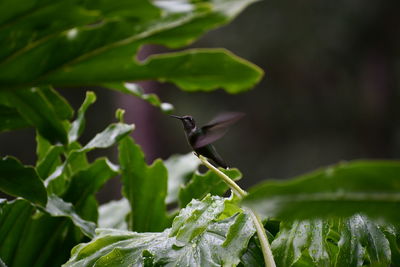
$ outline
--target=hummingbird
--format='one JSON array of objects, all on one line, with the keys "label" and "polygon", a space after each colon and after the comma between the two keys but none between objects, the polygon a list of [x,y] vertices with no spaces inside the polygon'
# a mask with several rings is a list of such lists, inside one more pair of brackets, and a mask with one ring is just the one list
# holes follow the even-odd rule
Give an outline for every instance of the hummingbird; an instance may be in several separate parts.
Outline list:
[{"label": "hummingbird", "polygon": [[217,165],[226,169],[228,167],[226,163],[218,153],[212,143],[217,140],[221,138],[227,131],[227,127],[231,125],[243,117],[245,113],[235,112],[231,112],[227,113],[223,113],[217,116],[207,124],[201,127],[197,126],[195,121],[192,116],[183,116],[169,115],[172,117],[181,120],[187,139],[189,144],[196,153],[210,159]]}]

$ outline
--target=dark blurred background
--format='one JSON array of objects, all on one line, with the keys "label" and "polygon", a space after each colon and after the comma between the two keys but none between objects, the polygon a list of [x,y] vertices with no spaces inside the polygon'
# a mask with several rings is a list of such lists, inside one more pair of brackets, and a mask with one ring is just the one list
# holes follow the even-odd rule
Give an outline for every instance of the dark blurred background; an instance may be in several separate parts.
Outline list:
[{"label": "dark blurred background", "polygon": [[[230,95],[221,90],[211,93],[186,93],[169,84],[150,82],[142,84],[149,92],[156,92],[162,100],[175,105],[177,115],[193,115],[199,124],[203,124],[219,113],[226,111],[241,111],[247,114],[240,122],[233,126],[225,137],[215,144],[219,152],[231,166],[240,168],[244,175],[241,184],[246,188],[264,179],[293,177],[323,166],[345,160],[360,159],[400,158],[400,25],[398,0],[375,1],[355,0],[321,1],[314,0],[302,1],[265,0],[252,5],[230,24],[208,33],[191,47],[223,47],[263,68],[266,76],[257,87],[243,94]],[[88,110],[87,130],[82,139],[83,144],[113,121],[115,108],[127,109],[126,121],[136,123],[135,138],[143,147],[149,162],[158,157],[165,158],[174,153],[188,153],[189,149],[180,123],[140,100],[129,96],[97,88],[87,88],[95,91],[98,97],[96,104]],[[26,164],[34,163],[34,138],[32,129],[0,134],[1,153],[15,155]],[[83,100],[85,94],[84,90],[66,88],[59,91],[77,108]],[[116,162],[116,151],[93,151],[92,157],[107,154]],[[119,193],[115,180],[108,186],[107,196]],[[166,50],[156,47],[149,47],[144,50],[145,55]]]}]

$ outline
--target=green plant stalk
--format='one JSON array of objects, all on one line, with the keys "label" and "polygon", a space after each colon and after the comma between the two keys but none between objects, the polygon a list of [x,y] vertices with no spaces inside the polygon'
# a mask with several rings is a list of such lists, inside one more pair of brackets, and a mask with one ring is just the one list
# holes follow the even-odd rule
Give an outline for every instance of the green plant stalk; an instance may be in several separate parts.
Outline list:
[{"label": "green plant stalk", "polygon": [[207,168],[211,170],[219,176],[229,187],[233,192],[236,195],[240,198],[242,198],[246,196],[247,194],[247,192],[240,188],[232,179],[215,167],[210,163],[209,162],[207,158],[201,155],[198,156],[201,161]]},{"label": "green plant stalk", "polygon": [[265,263],[266,267],[274,267],[276,266],[267,236],[265,230],[261,221],[258,215],[250,209],[245,209],[249,212],[254,223],[256,228],[257,234],[259,238]]},{"label": "green plant stalk", "polygon": [[[270,246],[265,230],[261,221],[257,214],[250,209],[246,209],[250,214],[256,229],[257,234],[259,238],[264,259],[266,267],[276,267],[276,266]],[[247,195],[247,192],[245,191],[238,185],[229,177],[211,164],[207,159],[207,158],[199,154],[198,157],[202,163],[204,165],[219,176],[240,199],[241,199]]]}]

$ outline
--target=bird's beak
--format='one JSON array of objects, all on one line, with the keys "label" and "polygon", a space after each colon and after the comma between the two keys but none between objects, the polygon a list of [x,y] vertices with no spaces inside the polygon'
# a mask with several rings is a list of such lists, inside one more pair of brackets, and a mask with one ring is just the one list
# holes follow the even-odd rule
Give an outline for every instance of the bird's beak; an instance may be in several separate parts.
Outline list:
[{"label": "bird's beak", "polygon": [[183,118],[179,116],[173,115],[168,115],[171,117],[182,120]]}]

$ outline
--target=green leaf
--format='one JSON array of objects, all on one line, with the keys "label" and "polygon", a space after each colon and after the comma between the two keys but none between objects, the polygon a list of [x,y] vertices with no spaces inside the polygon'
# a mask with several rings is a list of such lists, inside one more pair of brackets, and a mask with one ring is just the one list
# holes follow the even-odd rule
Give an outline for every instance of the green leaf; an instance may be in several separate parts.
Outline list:
[{"label": "green leaf", "polygon": [[[230,21],[254,0],[220,0],[187,2],[183,3],[156,1],[158,9],[153,7],[146,1],[125,2],[119,7],[110,1],[90,2],[69,1],[65,0],[52,3],[41,2],[36,5],[28,5],[22,12],[6,0],[9,20],[2,22],[0,33],[0,44],[3,49],[0,55],[0,87],[6,88],[25,87],[52,84],[56,86],[69,85],[99,84],[150,79],[173,82],[186,90],[211,90],[223,87],[229,92],[236,93],[252,86],[261,79],[262,72],[259,68],[223,50],[196,50],[153,56],[143,63],[136,60],[136,55],[143,44],[154,43],[176,48],[189,44],[207,31]],[[20,76],[20,69],[31,70]],[[52,17],[52,23],[48,24],[48,17]],[[145,12],[140,12],[142,7],[146,7]],[[20,14],[28,14],[19,19]],[[62,14],[57,17],[52,14]]]},{"label": "green leaf", "polygon": [[272,242],[271,247],[277,266],[333,266],[329,251],[329,247],[327,242],[327,238],[329,230],[329,224],[326,220],[317,219],[313,220],[295,221],[292,224],[284,223],[276,238]]},{"label": "green leaf", "polygon": [[68,183],[73,175],[80,171],[89,168],[89,163],[87,159],[86,153],[78,142],[73,142],[67,147],[65,152],[66,156],[65,161],[61,165],[57,166],[55,170],[45,179],[45,185],[49,193],[53,193],[57,195],[61,195],[67,188]]},{"label": "green leaf", "polygon": [[[85,201],[91,196],[98,192],[101,187],[111,178],[117,175],[119,172],[118,166],[114,165],[106,159],[102,158],[98,159],[87,168],[78,172],[74,175],[72,177],[67,190],[62,196],[64,200],[73,204],[79,215],[86,219],[87,217],[81,212],[85,204]],[[95,207],[96,213],[97,215],[97,207]]]},{"label": "green leaf", "polygon": [[[161,233],[139,233],[110,229],[97,229],[98,236],[92,241],[86,244],[80,244],[73,249],[71,259],[64,266],[142,266],[148,264],[147,266],[235,266],[239,263],[241,254],[243,253],[255,231],[250,217],[245,213],[241,213],[222,221],[215,221],[223,208],[224,202],[222,198],[208,196],[203,200],[204,204],[200,204],[196,199],[184,209],[175,219],[171,229],[167,229]],[[217,206],[222,204],[222,208]],[[186,237],[191,237],[189,241]]]},{"label": "green leaf", "polygon": [[380,226],[380,228],[385,235],[388,240],[390,244],[391,256],[391,262],[392,266],[400,266],[400,232],[398,228],[392,225],[382,225],[384,226]]},{"label": "green leaf", "polygon": [[65,161],[62,165],[57,167],[55,171],[46,179],[45,184],[49,192],[60,195],[66,190],[67,184],[73,175],[82,170],[86,169],[88,165],[86,157],[86,153],[97,148],[108,148],[115,144],[134,129],[134,125],[130,125],[121,123],[115,123],[110,125],[104,130],[98,134],[82,148],[77,142],[74,142],[69,145],[69,152]]},{"label": "green leaf", "polygon": [[72,116],[72,109],[60,95],[50,88],[30,88],[32,89],[10,90],[0,90],[0,103],[9,107],[16,109],[22,118],[30,125],[36,127],[40,134],[52,143],[60,142],[67,143],[66,120]]},{"label": "green leaf", "polygon": [[52,145],[48,140],[41,136],[39,132],[37,130],[36,132],[36,137],[35,135],[36,142],[36,146],[37,164],[45,158],[50,149],[51,149]]},{"label": "green leaf", "polygon": [[120,200],[116,201],[111,201],[107,203],[100,206],[99,209],[99,217],[98,222],[99,228],[110,228],[122,230],[127,230],[128,228],[127,222],[127,217],[130,212],[130,206],[129,202],[125,197]]},{"label": "green leaf", "polygon": [[40,88],[40,92],[43,96],[51,105],[54,111],[56,116],[61,120],[68,120],[72,118],[74,113],[74,111],[65,98],[62,97],[57,91],[50,87],[43,87],[45,88]]},{"label": "green leaf", "polygon": [[212,197],[209,195],[201,201],[194,200],[185,208],[180,211],[179,215],[175,217],[171,230],[171,235],[176,236],[177,239],[184,242],[190,242],[195,237],[207,229],[208,224],[213,220],[218,218],[219,215],[224,211],[225,203],[225,199],[217,197]]},{"label": "green leaf", "polygon": [[[0,256],[8,266],[59,266],[68,259],[69,250],[77,243],[83,241],[82,236],[75,233],[80,229],[73,226],[69,217],[70,215],[75,217],[74,221],[78,222],[76,216],[68,212],[64,214],[60,213],[59,207],[52,208],[56,216],[62,217],[53,217],[46,211],[43,212],[36,209],[27,201],[22,199],[18,199],[13,201],[8,202],[3,205],[3,211],[0,217]],[[49,200],[49,205],[53,205],[52,200]]]},{"label": "green leaf", "polygon": [[167,222],[165,201],[167,190],[167,182],[168,176],[166,168],[161,160],[157,160],[149,167],[145,162],[144,155],[140,147],[130,138],[126,137],[120,141],[119,148],[119,161],[121,166],[123,189],[123,194],[129,201],[132,211],[129,217],[129,228],[138,232],[159,231],[165,229]]},{"label": "green leaf", "polygon": [[[189,182],[181,187],[179,193],[179,203],[181,208],[187,205],[193,198],[197,199],[201,199],[209,193],[213,195],[223,195],[229,188],[226,184],[215,172],[211,171],[207,171],[206,173],[202,174],[195,172]],[[222,169],[220,170],[233,180],[238,180],[243,176],[238,169]]]},{"label": "green leaf", "polygon": [[87,152],[93,149],[98,148],[106,148],[110,147],[116,143],[120,140],[125,136],[129,134],[134,129],[134,125],[130,125],[122,123],[113,123],[100,133],[99,133],[87,144],[80,150],[86,152]]},{"label": "green leaf", "polygon": [[174,203],[178,201],[178,196],[179,190],[181,185],[185,184],[190,178],[195,170],[197,170],[200,162],[196,156],[191,152],[184,155],[173,155],[163,162],[168,171],[168,192],[166,202],[168,204]]},{"label": "green leaf", "polygon": [[258,239],[256,235],[254,235],[250,240],[248,244],[248,246],[246,250],[241,257],[241,261],[239,265],[237,266],[244,267],[250,266],[253,267],[265,267],[265,262],[263,256]]},{"label": "green leaf", "polygon": [[[261,80],[263,73],[261,69],[247,61],[236,56],[230,52],[224,49],[193,49],[185,51],[151,56],[141,65],[143,73],[143,79],[156,79],[162,81],[172,82],[187,91],[210,91],[223,87],[228,93],[238,93],[254,86]],[[136,73],[139,73],[139,68]]]},{"label": "green leaf", "polygon": [[108,88],[128,94],[135,96],[141,99],[158,108],[165,113],[169,113],[173,111],[174,108],[172,104],[164,102],[162,102],[156,94],[148,94],[144,93],[143,89],[137,84],[133,83],[126,83],[122,84],[118,83],[113,83],[111,84],[104,84],[103,86],[107,88]]},{"label": "green leaf", "polygon": [[10,265],[14,255],[15,250],[17,249],[19,240],[21,240],[25,226],[28,222],[27,218],[31,216],[34,209],[28,202],[21,199],[12,202],[4,204],[2,208],[2,213],[0,217],[0,243],[2,244],[0,247],[0,256],[4,262]]},{"label": "green leaf", "polygon": [[72,122],[71,127],[68,134],[69,143],[71,143],[77,140],[84,130],[85,126],[85,117],[84,117],[87,110],[96,100],[96,95],[92,92],[88,91],[87,93],[86,91],[86,97],[84,101],[78,111],[77,117],[73,123]]},{"label": "green leaf", "polygon": [[378,218],[396,222],[400,221],[400,213],[392,211],[400,209],[400,163],[395,161],[357,161],[335,165],[297,178],[290,181],[280,182],[266,182],[250,190],[250,194],[244,199],[243,205],[249,206],[264,216],[288,220],[304,219],[316,217],[329,217],[333,216],[346,217],[358,213],[363,213],[373,218]]},{"label": "green leaf", "polygon": [[242,212],[242,210],[240,206],[238,205],[240,200],[236,195],[231,192],[231,194],[229,198],[226,198],[225,203],[224,211],[221,213],[218,219],[222,220],[223,219],[230,217],[237,213]]},{"label": "green leaf", "polygon": [[339,242],[339,251],[337,258],[336,266],[364,266],[368,264],[371,266],[389,266],[391,261],[390,245],[384,234],[377,225],[366,217],[361,215],[355,215],[344,222],[341,234],[341,238]]},{"label": "green leaf", "polygon": [[61,165],[61,161],[60,157],[63,152],[64,152],[64,148],[62,146],[56,145],[58,146],[51,146],[46,155],[42,157],[42,159],[37,163],[36,170],[42,180],[44,180],[54,172],[59,165]]},{"label": "green leaf", "polygon": [[45,211],[55,217],[68,217],[87,237],[93,238],[95,233],[96,224],[95,223],[83,220],[76,212],[72,204],[64,201],[60,198],[55,195],[50,195],[48,199],[47,205]]},{"label": "green leaf", "polygon": [[18,160],[12,157],[5,157],[0,160],[0,190],[10,195],[18,197],[22,197],[36,204],[41,204],[39,205],[45,206],[47,201],[47,195],[46,190],[42,182],[36,172],[34,168],[25,166],[21,164]]},{"label": "green leaf", "polygon": [[0,104],[0,132],[3,131],[8,131],[23,128],[28,127],[31,125],[18,113],[17,109],[5,106]]},{"label": "green leaf", "polygon": [[[56,3],[49,1],[38,1],[30,3],[24,3],[24,5],[17,4],[12,0],[3,0],[0,7],[2,11],[1,16],[0,23],[2,27],[1,36],[1,46],[5,48],[0,52],[0,58],[7,62],[11,61],[15,58],[28,51],[36,48],[53,37],[61,34],[67,30],[75,27],[89,25],[104,20],[104,21],[115,20],[121,17],[125,17],[138,23],[142,23],[147,20],[155,18],[159,16],[159,11],[147,1],[143,0],[138,0],[134,2],[126,0],[119,1],[118,5],[107,0],[95,1],[59,1]],[[45,17],[52,17],[54,23],[45,23]]]}]

